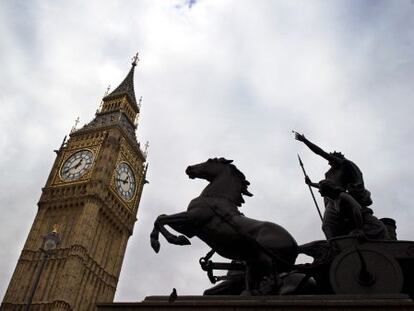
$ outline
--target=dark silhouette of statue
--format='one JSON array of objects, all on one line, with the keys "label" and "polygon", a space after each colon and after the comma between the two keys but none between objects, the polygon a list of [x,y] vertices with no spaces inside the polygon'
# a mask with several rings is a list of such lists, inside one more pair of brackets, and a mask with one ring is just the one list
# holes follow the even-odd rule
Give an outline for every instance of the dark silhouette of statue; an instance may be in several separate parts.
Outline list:
[{"label": "dark silhouette of statue", "polygon": [[391,240],[397,240],[396,223],[396,222],[394,219],[390,218],[381,218],[380,220],[385,226],[387,228],[388,234]]},{"label": "dark silhouette of statue", "polygon": [[[224,257],[232,260],[244,262],[246,266],[244,294],[267,294],[276,293],[280,286],[279,273],[290,270],[294,264],[298,253],[298,247],[296,241],[282,226],[266,221],[261,221],[245,217],[238,209],[244,202],[243,195],[253,196],[247,189],[249,184],[244,175],[230,161],[223,158],[215,158],[199,164],[190,166],[185,171],[190,178],[199,178],[207,180],[209,183],[199,196],[191,201],[186,211],[171,215],[160,215],[155,221],[153,230],[150,236],[152,247],[157,253],[160,249],[159,236],[160,232],[169,243],[180,245],[190,244],[189,238],[196,236],[209,245],[215,252]],[[167,230],[166,225],[183,235],[176,236]]]},{"label": "dark silhouette of statue", "polygon": [[[414,297],[414,241],[396,241],[396,225],[394,220],[390,218],[377,219],[369,207],[372,203],[369,191],[365,189],[362,174],[358,167],[339,153],[329,154],[310,142],[302,135],[296,133],[296,138],[304,143],[316,153],[328,160],[331,167],[326,174],[326,179],[314,184],[305,173],[305,182],[311,187],[317,188],[324,199],[326,208],[323,218],[323,227],[328,240],[310,242],[298,246],[295,240],[282,226],[266,221],[260,221],[246,217],[238,209],[244,202],[243,196],[253,196],[248,190],[249,183],[241,172],[226,158],[215,158],[187,168],[186,173],[191,178],[200,178],[210,182],[200,194],[190,202],[186,211],[170,215],[161,215],[157,217],[150,235],[151,247],[158,253],[160,249],[159,234],[163,235],[169,243],[180,245],[190,245],[189,238],[196,236],[210,246],[212,250],[199,260],[200,265],[215,286],[206,290],[203,295],[263,295],[332,294],[361,295],[406,293]],[[312,263],[295,264],[296,256],[301,253],[308,255],[314,259]],[[210,259],[216,253],[230,260],[229,262],[214,262]],[[215,270],[227,270],[227,274],[216,276]],[[173,302],[177,297],[174,289],[168,301]],[[166,225],[181,234],[177,235],[170,232]]]},{"label": "dark silhouette of statue", "polygon": [[365,188],[362,173],[356,164],[349,160],[341,153],[335,151],[331,153],[326,152],[316,145],[308,140],[304,135],[295,132],[295,139],[302,142],[315,153],[328,161],[328,162],[331,167],[325,174],[325,178],[346,191],[355,198],[361,206],[369,206],[372,204],[371,193]]},{"label": "dark silhouette of statue", "polygon": [[365,206],[361,206],[357,200],[343,189],[328,179],[320,181],[319,183],[314,183],[306,176],[305,181],[307,184],[318,189],[322,197],[329,199],[332,204],[329,208],[326,209],[323,220],[323,226],[326,235],[330,238],[338,236],[349,235],[365,236],[370,239],[381,239],[379,240],[389,239],[388,231],[385,225],[373,215],[373,210]]},{"label": "dark silhouette of statue", "polygon": [[[371,193],[365,187],[362,173],[356,164],[346,158],[342,153],[334,151],[333,153],[326,152],[310,141],[302,134],[295,132],[295,139],[302,142],[307,146],[315,153],[328,161],[330,168],[325,174],[326,180],[331,182],[332,185],[353,197],[361,207],[366,207],[372,205]],[[326,195],[324,196],[325,212],[323,218],[323,223],[322,228],[325,234],[328,239],[338,235],[338,232],[348,231],[338,227],[341,222],[338,219],[339,215],[336,209],[338,205],[330,196]],[[365,209],[364,212],[367,211],[372,214],[372,209]]]}]

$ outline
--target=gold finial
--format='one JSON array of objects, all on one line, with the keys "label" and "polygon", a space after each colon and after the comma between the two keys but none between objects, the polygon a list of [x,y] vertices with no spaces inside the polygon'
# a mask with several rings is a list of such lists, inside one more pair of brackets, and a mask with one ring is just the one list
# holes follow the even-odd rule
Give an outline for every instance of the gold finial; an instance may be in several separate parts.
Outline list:
[{"label": "gold finial", "polygon": [[53,233],[57,234],[58,232],[58,224],[54,224],[53,227],[52,233]]},{"label": "gold finial", "polygon": [[96,112],[96,114],[102,111],[102,106],[103,108],[104,101],[103,99],[108,95],[111,88],[111,85],[107,85],[109,86],[107,87],[103,97],[99,105],[99,107]]},{"label": "gold finial", "polygon": [[142,95],[139,99],[138,106],[138,108],[141,108],[142,99]]},{"label": "gold finial", "polygon": [[104,97],[108,95],[111,88],[111,84],[110,86],[109,84],[105,92]]},{"label": "gold finial", "polygon": [[144,154],[145,156],[146,157],[148,153],[149,145],[150,145],[148,140],[145,144]]},{"label": "gold finial", "polygon": [[75,125],[72,127],[71,132],[71,133],[76,130],[76,128],[79,122],[80,122],[80,118],[78,116],[77,119],[75,121]]},{"label": "gold finial", "polygon": [[137,54],[132,58],[132,65],[135,66],[136,66],[138,61],[139,61],[139,52],[135,53]]}]

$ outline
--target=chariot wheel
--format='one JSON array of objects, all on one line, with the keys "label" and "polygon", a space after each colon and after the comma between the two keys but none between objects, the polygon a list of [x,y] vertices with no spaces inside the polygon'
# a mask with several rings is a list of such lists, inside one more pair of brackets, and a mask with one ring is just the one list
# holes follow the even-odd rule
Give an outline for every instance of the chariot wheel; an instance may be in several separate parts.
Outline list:
[{"label": "chariot wheel", "polygon": [[331,265],[329,275],[332,288],[336,294],[385,294],[400,293],[403,285],[403,275],[399,263],[393,258],[381,252],[370,249],[356,249],[339,254],[334,260]]}]

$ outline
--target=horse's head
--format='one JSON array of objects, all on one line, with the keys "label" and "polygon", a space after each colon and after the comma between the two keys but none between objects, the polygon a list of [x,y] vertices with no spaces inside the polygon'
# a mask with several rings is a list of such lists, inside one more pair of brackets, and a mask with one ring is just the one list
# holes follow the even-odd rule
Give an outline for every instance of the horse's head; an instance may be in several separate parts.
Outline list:
[{"label": "horse's head", "polygon": [[241,206],[244,201],[241,195],[253,196],[247,189],[248,185],[250,184],[245,178],[244,174],[237,169],[232,163],[234,161],[223,158],[212,158],[205,162],[187,167],[186,173],[191,179],[198,178],[205,179],[211,183],[216,180],[218,180],[218,177],[223,177],[222,182],[214,187],[210,187],[208,194],[211,195],[227,192],[227,193],[232,192],[234,193],[233,197],[237,206]]},{"label": "horse's head", "polygon": [[204,179],[210,182],[214,180],[218,176],[224,173],[228,168],[228,164],[232,163],[232,160],[228,160],[224,158],[215,158],[213,159],[209,159],[205,162],[198,164],[188,166],[186,170],[186,174],[192,179],[197,178]]}]

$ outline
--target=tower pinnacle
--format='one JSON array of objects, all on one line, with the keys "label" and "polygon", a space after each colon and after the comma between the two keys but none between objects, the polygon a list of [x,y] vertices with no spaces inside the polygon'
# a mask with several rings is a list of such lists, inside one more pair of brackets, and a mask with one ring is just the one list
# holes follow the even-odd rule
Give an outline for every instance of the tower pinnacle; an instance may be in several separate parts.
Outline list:
[{"label": "tower pinnacle", "polygon": [[78,135],[86,131],[93,131],[99,128],[105,128],[109,126],[117,127],[121,129],[125,135],[125,136],[139,153],[144,157],[144,153],[140,148],[135,132],[137,128],[141,102],[136,100],[134,88],[134,71],[138,61],[138,52],[132,59],[132,61],[130,69],[123,81],[113,90],[109,91],[109,87],[103,97],[100,106],[95,115],[95,118],[76,132]]},{"label": "tower pinnacle", "polygon": [[105,101],[116,98],[125,96],[126,95],[131,105],[136,112],[139,112],[139,108],[136,100],[134,88],[134,70],[139,60],[138,51],[132,59],[131,68],[127,75],[117,88],[115,88],[112,92],[105,96],[104,95],[103,101]]},{"label": "tower pinnacle", "polygon": [[139,61],[139,52],[135,53],[137,54],[132,58],[132,66],[136,66],[138,61]]}]

